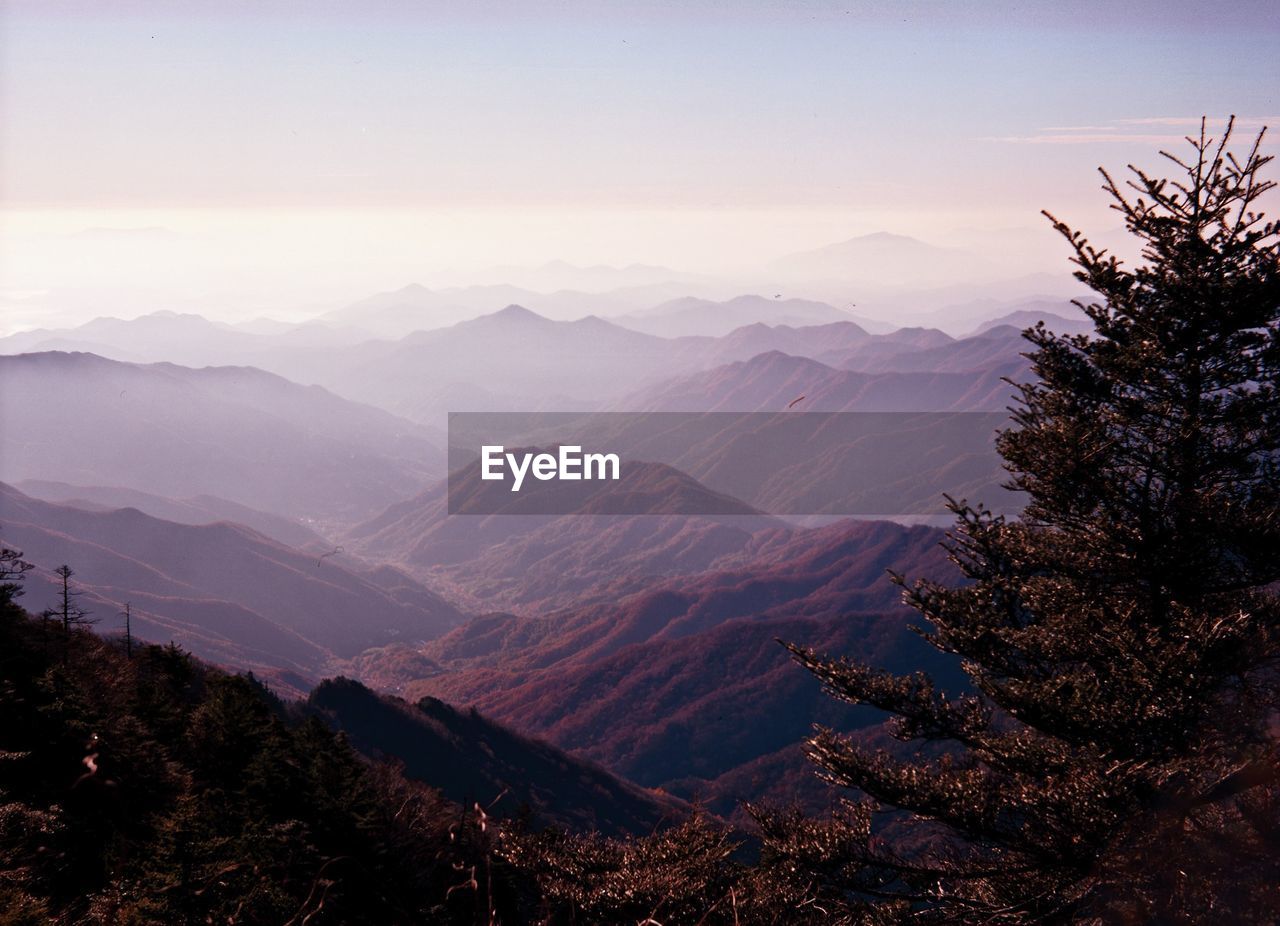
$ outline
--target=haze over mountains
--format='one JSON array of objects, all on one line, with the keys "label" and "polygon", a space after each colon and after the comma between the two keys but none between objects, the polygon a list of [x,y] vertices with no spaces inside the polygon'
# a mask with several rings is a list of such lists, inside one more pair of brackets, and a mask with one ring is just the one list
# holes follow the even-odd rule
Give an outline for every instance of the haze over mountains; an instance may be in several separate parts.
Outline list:
[{"label": "haze over mountains", "polygon": [[780,293],[771,299],[758,295],[745,295],[721,302],[687,297],[669,301],[647,310],[618,316],[615,321],[624,327],[665,337],[697,336],[721,337],[747,325],[766,324],[792,327],[813,326],[835,323],[859,323],[859,331],[890,330],[889,326],[864,318],[859,318],[825,303],[795,298],[783,299]]},{"label": "haze over mountains", "polygon": [[[561,407],[588,409],[670,379],[774,351],[817,359],[836,368],[868,372],[961,372],[1016,360],[1023,346],[1013,330],[984,329],[960,340],[937,329],[901,329],[876,335],[840,310],[817,303],[744,297],[723,303],[688,300],[645,318],[675,320],[674,329],[717,330],[718,334],[651,335],[596,316],[559,322],[517,305],[451,325],[416,331],[398,340],[362,339],[356,329],[304,332],[296,337],[231,330],[191,316],[150,315],[130,322],[91,323],[91,330],[17,335],[0,341],[0,352],[17,353],[54,347],[144,362],[161,362],[171,350],[183,353],[183,363],[195,366],[257,366],[299,383],[318,384],[344,397],[437,427],[446,411]],[[1080,330],[1081,320],[1052,312],[1075,313],[1071,306],[1038,303],[992,323],[1019,328],[1043,318],[1056,330]],[[768,313],[775,305],[783,321],[772,320]]]},{"label": "haze over mountains", "polygon": [[[970,254],[892,235],[872,235],[777,260],[747,286],[652,266],[503,268],[503,283],[476,286],[438,276],[290,323],[265,319],[233,324],[170,310],[0,338],[0,535],[36,564],[25,603],[36,612],[58,606],[53,568],[66,562],[100,633],[118,633],[128,601],[134,633],[255,674],[348,734],[365,752],[394,754],[459,800],[512,788],[506,809],[525,804],[563,826],[637,832],[698,798],[730,816],[741,799],[825,800],[797,745],[816,720],[875,739],[874,716],[833,705],[775,642],[779,638],[856,654],[893,669],[926,668],[954,680],[954,667],[919,643],[885,571],[954,578],[932,528],[849,519],[810,528],[763,511],[810,512],[817,490],[838,490],[839,511],[880,511],[894,492],[937,501],[943,490],[970,496],[993,491],[1003,474],[924,412],[992,412],[982,440],[1005,418],[1014,382],[1030,376],[1021,329],[1042,320],[1056,331],[1087,331],[1089,322],[1042,279],[987,284]],[[591,495],[577,515],[538,507],[537,497],[480,491],[453,501],[483,514],[449,515],[445,415],[460,411],[636,412],[611,439],[644,462],[623,485]],[[668,412],[697,413],[706,434],[672,456],[645,421]],[[902,412],[876,431],[854,436],[821,426],[821,412]],[[744,433],[700,417],[705,413],[770,413]],[[863,277],[903,274],[891,301]],[[693,499],[706,513],[674,515],[673,503]]]},{"label": "haze over mountains", "polygon": [[320,554],[331,550],[332,544],[314,530],[299,521],[261,511],[211,495],[200,495],[188,498],[170,498],[134,489],[104,486],[79,486],[48,480],[31,479],[18,482],[15,488],[35,499],[92,511],[109,511],[127,507],[136,509],[152,517],[183,524],[202,525],[225,521],[243,525],[281,543]]},{"label": "haze over mountains", "polygon": [[783,409],[795,398],[805,396],[805,411],[858,411],[897,412],[920,411],[995,411],[1007,407],[1013,390],[1002,378],[1020,374],[1027,366],[1016,353],[999,355],[994,366],[956,373],[925,370],[908,372],[866,373],[831,366],[809,358],[772,351],[744,360],[672,380],[630,396],[626,407],[640,411],[692,412],[697,411],[767,411]]},{"label": "haze over mountains", "polygon": [[[99,316],[131,317],[160,310],[198,314],[243,331],[263,330],[263,316],[296,321],[320,319],[339,328],[351,324],[350,304],[393,309],[381,326],[372,310],[357,324],[376,336],[396,338],[421,328],[447,324],[516,303],[553,318],[569,320],[588,314],[611,316],[651,309],[666,301],[688,297],[721,301],[749,293],[823,302],[848,310],[887,326],[934,324],[921,317],[946,307],[940,327],[955,335],[967,329],[958,305],[973,300],[1021,302],[1035,295],[1058,298],[1082,292],[1060,269],[1063,251],[1048,228],[946,239],[946,246],[898,234],[874,233],[802,252],[784,246],[736,268],[707,273],[652,265],[582,266],[556,260],[537,265],[449,269],[398,262],[373,273],[343,253],[341,267],[355,271],[352,284],[333,286],[334,268],[294,269],[290,281],[241,291],[225,271],[206,280],[211,267],[205,242],[162,228],[99,228],[63,237],[64,254],[49,280],[36,279],[0,294],[1,336],[30,327],[65,328]],[[105,280],[79,271],[78,262],[112,267]],[[199,259],[195,277],[178,270],[183,255]],[[815,273],[787,269],[816,259]],[[383,279],[391,284],[375,297],[361,296],[361,291],[374,292]],[[1027,253],[1028,238],[1040,241]]]},{"label": "haze over mountains", "polygon": [[432,469],[439,452],[428,430],[380,410],[348,401],[317,387],[304,387],[254,368],[227,367],[196,370],[171,364],[126,364],[89,354],[52,352],[0,357],[0,389],[6,397],[3,419],[6,437],[0,449],[0,475],[9,482],[32,478],[137,489],[178,498],[209,494],[255,508],[313,522],[365,516],[409,493],[441,471]]},{"label": "haze over mountains", "polygon": [[908,236],[880,232],[856,237],[818,249],[790,254],[775,261],[772,267],[789,278],[807,281],[841,280],[850,281],[881,281],[897,279],[915,286],[987,279],[997,275],[993,267],[970,252],[957,248],[938,247]]},{"label": "haze over mountains", "polygon": [[[340,554],[331,556],[290,548],[241,525],[224,521],[201,525],[181,524],[153,517],[133,508],[91,510],[42,502],[0,483],[0,503],[5,541],[21,547],[34,563],[74,564],[77,586],[86,592],[85,606],[111,631],[123,626],[122,603],[132,601],[136,632],[146,639],[175,639],[202,657],[222,663],[284,668],[315,677],[335,661],[396,640],[420,641],[439,635],[462,621],[461,611],[399,571]],[[35,611],[57,605],[55,584],[49,568],[39,570],[27,594]]]}]

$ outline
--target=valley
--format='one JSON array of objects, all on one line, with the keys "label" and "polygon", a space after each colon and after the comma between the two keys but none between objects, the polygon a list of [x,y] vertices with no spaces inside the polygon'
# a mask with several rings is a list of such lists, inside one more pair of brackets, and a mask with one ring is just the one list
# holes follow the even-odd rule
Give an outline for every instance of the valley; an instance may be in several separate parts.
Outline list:
[{"label": "valley", "polygon": [[[226,669],[249,670],[282,696],[304,698],[364,750],[397,752],[422,779],[461,795],[417,754],[441,722],[463,749],[503,735],[529,737],[484,787],[495,795],[534,775],[530,750],[561,749],[606,773],[737,820],[741,802],[770,797],[821,807],[831,794],[810,772],[799,745],[816,722],[872,740],[882,735],[874,712],[834,705],[777,643],[781,640],[857,656],[894,671],[922,668],[960,685],[958,669],[921,642],[888,574],[951,576],[938,528],[872,518],[809,520],[764,512],[820,513],[815,487],[843,486],[832,511],[910,512],[902,498],[929,499],[925,512],[940,512],[940,491],[993,492],[1000,471],[966,460],[940,422],[983,414],[983,430],[999,426],[1014,382],[1027,376],[1019,325],[1041,319],[1071,330],[1073,309],[1051,301],[998,313],[960,338],[933,328],[896,328],[814,300],[755,297],[669,299],[646,308],[614,296],[495,288],[438,292],[413,286],[297,326],[228,326],[173,312],[0,338],[6,439],[0,451],[0,533],[38,565],[27,591],[30,610],[57,610],[53,566],[71,564],[79,601],[100,635],[119,636],[126,601],[138,639],[171,642]],[[448,411],[607,412],[607,439],[645,463],[628,466],[614,493],[594,488],[574,503],[478,480],[461,496],[449,487]],[[621,831],[651,825],[633,795],[591,817],[590,826]],[[378,719],[365,690],[402,698],[405,706]],[[865,414],[857,431],[826,426],[824,415]],[[494,301],[520,298],[551,315],[513,304],[484,312]]]}]

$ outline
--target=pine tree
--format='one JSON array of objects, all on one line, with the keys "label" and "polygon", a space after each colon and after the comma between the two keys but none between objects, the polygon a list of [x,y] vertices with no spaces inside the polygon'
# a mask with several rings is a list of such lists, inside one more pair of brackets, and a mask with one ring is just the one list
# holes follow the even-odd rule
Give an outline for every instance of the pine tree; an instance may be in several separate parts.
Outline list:
[{"label": "pine tree", "polygon": [[23,595],[22,583],[26,573],[33,568],[32,564],[24,560],[22,551],[0,545],[0,607]]},{"label": "pine tree", "polygon": [[126,602],[123,614],[125,621],[125,633],[126,657],[131,659],[133,654],[133,640],[131,624],[131,602]]},{"label": "pine tree", "polygon": [[863,832],[840,870],[857,872],[836,887],[878,900],[883,911],[909,910],[912,922],[981,923],[1116,922],[1271,922],[1280,904],[1280,836],[1276,726],[1279,605],[1273,587],[1280,574],[1280,226],[1259,213],[1259,201],[1275,184],[1263,179],[1262,133],[1242,161],[1230,152],[1231,124],[1215,142],[1202,126],[1186,160],[1164,152],[1176,170],[1168,181],[1134,168],[1126,186],[1103,171],[1104,189],[1143,251],[1133,270],[1050,215],[1073,249],[1077,277],[1098,295],[1082,308],[1096,325],[1094,335],[1055,336],[1042,325],[1026,331],[1035,381],[1020,387],[1013,427],[999,435],[998,447],[1028,505],[1016,520],[954,502],[957,524],[946,545],[967,581],[959,588],[918,580],[903,596],[929,623],[921,631],[934,646],[959,658],[975,690],[945,695],[923,674],[904,677],[790,646],[835,697],[887,711],[900,752],[872,751],[828,730],[811,740],[811,754],[833,780],[861,792],[870,807],[896,810],[889,840]]},{"label": "pine tree", "polygon": [[64,564],[55,570],[60,582],[58,607],[50,615],[57,616],[61,621],[64,632],[69,632],[75,626],[91,623],[88,619],[89,612],[79,606],[77,601],[82,593],[72,588],[71,579],[75,574],[69,566]]}]

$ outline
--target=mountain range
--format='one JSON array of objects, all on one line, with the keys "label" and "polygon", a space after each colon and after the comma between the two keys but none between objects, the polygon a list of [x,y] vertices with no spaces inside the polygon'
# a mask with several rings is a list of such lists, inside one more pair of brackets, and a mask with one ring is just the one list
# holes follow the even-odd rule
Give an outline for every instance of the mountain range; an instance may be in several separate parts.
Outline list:
[{"label": "mountain range", "polygon": [[[55,347],[152,365],[177,359],[191,366],[248,366],[274,373],[298,384],[318,384],[334,395],[378,407],[432,430],[444,427],[447,411],[570,409],[600,409],[677,380],[774,351],[818,361],[834,368],[869,373],[964,373],[1019,362],[1026,347],[1011,330],[987,328],[959,341],[937,329],[900,329],[887,332],[827,303],[744,295],[721,304],[691,298],[611,320],[591,315],[572,321],[550,319],[517,305],[454,324],[409,334],[397,340],[375,338],[357,328],[312,324],[283,330],[217,325],[195,316],[159,313],[125,322],[106,318],[74,330],[20,334],[0,340],[0,352],[10,353]],[[1043,318],[1059,331],[1082,323],[1050,311],[1061,304],[1049,302],[1016,308],[1008,320],[1019,325]],[[0,472],[4,478],[50,478],[73,483],[115,484],[113,478]],[[659,336],[627,328],[637,325],[677,336]],[[209,492],[236,501],[244,500],[221,490]],[[976,394],[966,407],[975,408],[984,397]],[[209,385],[216,375],[205,372],[202,383]],[[929,409],[951,408],[930,400]],[[906,395],[918,387],[907,381]]]},{"label": "mountain range", "polygon": [[[893,327],[860,312],[860,268],[929,259],[938,273],[982,273],[964,253],[891,236],[871,236],[781,261],[766,271],[779,280],[823,273],[830,297],[781,283],[738,296],[652,268],[546,268],[513,287],[408,287],[347,306],[311,323],[226,325],[175,312],[16,335],[0,342],[0,385],[6,397],[0,467],[0,529],[34,564],[25,601],[35,613],[58,605],[53,568],[65,562],[99,632],[117,634],[126,602],[139,638],[175,643],[216,664],[250,670],[371,756],[388,756],[459,803],[479,802],[579,830],[644,831],[696,800],[730,817],[741,799],[830,800],[808,769],[801,744],[816,721],[881,743],[878,715],[832,702],[777,642],[803,643],[898,671],[928,669],[947,687],[964,684],[956,665],[921,642],[887,572],[958,581],[933,528],[858,519],[809,526],[763,513],[878,511],[890,491],[926,498],[989,491],[1004,474],[929,414],[986,412],[1003,424],[1016,382],[1030,375],[1021,328],[1042,320],[1055,331],[1085,331],[1083,316],[1058,299],[976,303],[945,321],[916,311],[912,327]],[[640,464],[622,485],[591,487],[572,516],[544,503],[555,488],[516,497],[478,481],[450,498],[443,427],[447,411],[630,411],[612,438]],[[843,434],[821,422],[831,412],[892,413],[864,433]],[[685,439],[674,413],[689,413],[703,439]],[[816,489],[836,490],[834,509],[814,504]],[[694,501],[705,514],[678,514],[672,500]],[[743,432],[740,413],[762,413]]]},{"label": "mountain range", "polygon": [[6,543],[20,549],[37,568],[28,578],[27,606],[36,612],[59,605],[56,566],[71,563],[84,606],[105,632],[123,628],[125,602],[131,603],[134,631],[146,640],[176,641],[203,658],[226,665],[288,670],[300,680],[316,680],[339,660],[394,641],[419,642],[441,634],[463,622],[464,615],[450,603],[391,566],[368,564],[340,552],[329,556],[290,548],[242,525],[226,522],[199,525],[181,524],[152,517],[136,509],[90,510],[40,501],[0,483],[0,525]]},{"label": "mountain range", "polygon": [[78,486],[55,481],[31,479],[18,482],[14,487],[30,497],[55,504],[95,511],[108,511],[127,507],[136,509],[154,518],[188,525],[204,525],[224,521],[244,525],[282,544],[320,554],[333,549],[333,544],[300,521],[264,512],[221,498],[205,494],[186,498],[176,499],[134,489],[108,486]]},{"label": "mountain range", "polygon": [[[737,549],[716,557],[707,569],[610,587],[606,578],[580,604],[545,612],[535,604],[527,616],[499,613],[479,616],[421,648],[436,670],[417,678],[380,676],[380,684],[398,686],[408,698],[430,695],[477,707],[483,713],[597,761],[635,781],[690,796],[714,794],[728,807],[747,794],[728,787],[734,779],[763,781],[763,767],[748,775],[745,768],[796,746],[816,720],[852,730],[875,724],[875,716],[830,704],[812,678],[791,663],[777,638],[840,652],[852,652],[885,668],[930,667],[948,682],[959,683],[958,670],[925,645],[909,630],[910,618],[885,570],[944,579],[951,573],[934,529],[901,527],[885,522],[845,522],[809,531],[770,525],[737,539]],[[575,585],[583,572],[572,563],[588,551],[561,560]],[[794,762],[775,765],[781,775],[796,771]],[[771,780],[767,787],[792,788],[799,783]]]},{"label": "mountain range", "polygon": [[669,338],[691,336],[722,337],[748,325],[763,325],[792,327],[824,325],[843,322],[855,325],[864,336],[870,328],[878,327],[874,321],[857,318],[826,303],[794,298],[783,299],[780,294],[772,299],[757,295],[744,295],[722,302],[690,297],[676,299],[642,311],[625,314],[609,320],[628,328]]},{"label": "mountain range", "polygon": [[1004,379],[1024,375],[1027,361],[1018,356],[1000,358],[995,364],[961,372],[924,371],[869,373],[836,368],[809,358],[772,351],[744,360],[669,380],[628,397],[622,404],[627,410],[653,412],[750,412],[783,410],[803,396],[805,411],[917,412],[922,411],[999,411],[1007,407],[1014,390]]},{"label": "mountain range", "polygon": [[359,520],[416,491],[443,472],[438,467],[442,452],[427,429],[378,409],[343,399],[319,387],[304,387],[257,369],[232,367],[193,369],[171,364],[127,364],[89,354],[53,352],[0,357],[0,389],[6,397],[3,420],[6,437],[0,448],[0,480],[34,479],[119,487],[179,498],[210,494],[244,506],[318,524],[333,520]]}]

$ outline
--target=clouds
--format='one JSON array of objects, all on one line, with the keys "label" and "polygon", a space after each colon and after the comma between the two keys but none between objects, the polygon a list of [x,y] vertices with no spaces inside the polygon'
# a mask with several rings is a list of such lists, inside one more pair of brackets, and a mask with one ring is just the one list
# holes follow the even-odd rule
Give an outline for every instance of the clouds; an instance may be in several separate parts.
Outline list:
[{"label": "clouds", "polygon": [[[1138,144],[1150,146],[1177,144],[1189,136],[1198,134],[1203,119],[1206,131],[1211,134],[1221,132],[1229,121],[1224,117],[1178,116],[1149,117],[1113,119],[1101,124],[1050,126],[1028,135],[991,136],[984,140],[1011,144],[1046,145]],[[1234,123],[1236,132],[1256,132],[1267,126],[1280,127],[1280,116],[1237,116]],[[1180,130],[1183,134],[1171,134],[1172,129]]]},{"label": "clouds", "polygon": [[[1220,130],[1227,124],[1228,118],[1222,117],[1182,116],[1184,117],[1152,117],[1114,120],[1114,124],[1124,125],[1186,127],[1188,130],[1198,128],[1203,120],[1208,130]],[[1269,125],[1280,125],[1280,116],[1234,116],[1235,129],[1257,129]]]},{"label": "clouds", "polygon": [[1125,143],[1157,144],[1164,145],[1181,141],[1184,136],[1168,135],[1089,131],[1055,133],[1049,132],[1023,136],[993,136],[986,139],[990,141],[1017,144],[1038,145],[1079,145]]}]

